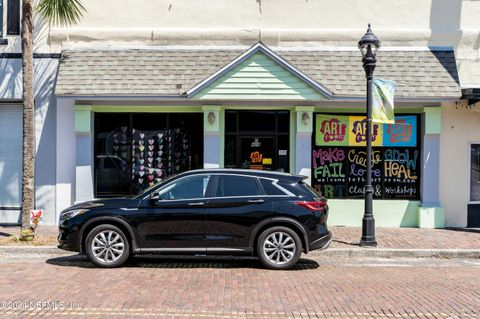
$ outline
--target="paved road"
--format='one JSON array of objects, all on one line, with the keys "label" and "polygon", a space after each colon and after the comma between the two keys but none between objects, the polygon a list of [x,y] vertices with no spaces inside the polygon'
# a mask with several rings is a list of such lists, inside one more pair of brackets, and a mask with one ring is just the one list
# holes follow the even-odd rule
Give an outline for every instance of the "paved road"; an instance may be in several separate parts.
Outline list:
[{"label": "paved road", "polygon": [[116,269],[96,269],[82,256],[66,256],[54,258],[44,256],[14,257],[0,256],[0,318],[26,318],[30,317],[61,318],[79,317],[90,318],[121,318],[125,317],[148,318],[324,318],[480,318],[480,260],[444,259],[402,259],[321,258],[317,256],[304,258],[293,271],[273,271],[262,269],[255,259],[228,260],[199,258],[187,260],[180,258],[136,258],[127,267]]}]

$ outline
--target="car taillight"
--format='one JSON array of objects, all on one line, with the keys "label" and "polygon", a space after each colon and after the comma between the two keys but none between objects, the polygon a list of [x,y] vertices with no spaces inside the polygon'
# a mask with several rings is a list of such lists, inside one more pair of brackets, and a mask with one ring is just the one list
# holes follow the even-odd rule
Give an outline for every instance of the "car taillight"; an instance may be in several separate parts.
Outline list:
[{"label": "car taillight", "polygon": [[318,211],[324,209],[327,204],[326,201],[296,201],[295,204],[303,207],[309,210],[316,211]]}]

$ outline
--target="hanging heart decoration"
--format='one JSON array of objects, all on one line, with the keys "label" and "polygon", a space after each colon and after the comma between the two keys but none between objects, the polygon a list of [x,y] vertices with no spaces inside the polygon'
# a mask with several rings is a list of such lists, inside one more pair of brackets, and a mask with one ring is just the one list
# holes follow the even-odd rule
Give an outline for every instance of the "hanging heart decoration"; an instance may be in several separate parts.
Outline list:
[{"label": "hanging heart decoration", "polygon": [[154,141],[154,139],[149,139],[148,142],[150,145],[153,145]]},{"label": "hanging heart decoration", "polygon": [[139,150],[143,152],[143,151],[145,148],[145,146],[141,145],[139,146]]},{"label": "hanging heart decoration", "polygon": [[119,135],[116,133],[112,135],[114,136],[113,137],[115,138]]},{"label": "hanging heart decoration", "polygon": [[147,159],[149,163],[152,163],[153,162],[153,158],[152,157],[148,157]]},{"label": "hanging heart decoration", "polygon": [[140,166],[140,171],[143,171],[145,168],[145,166],[143,165]]},{"label": "hanging heart decoration", "polygon": [[127,156],[127,152],[121,152],[121,156],[122,158],[126,158]]},{"label": "hanging heart decoration", "polygon": [[148,154],[150,157],[153,157],[154,153],[155,152],[149,151]]},{"label": "hanging heart decoration", "polygon": [[143,178],[139,178],[138,180],[139,184],[142,184],[143,182]]},{"label": "hanging heart decoration", "polygon": [[157,167],[160,168],[164,167],[163,166],[163,164],[164,163],[160,162],[159,158],[157,158],[158,164],[157,162]]},{"label": "hanging heart decoration", "polygon": [[141,165],[142,164],[144,163],[144,159],[140,159],[139,161]]},{"label": "hanging heart decoration", "polygon": [[134,127],[132,130],[132,134],[135,134],[136,130]]},{"label": "hanging heart decoration", "polygon": [[158,177],[161,177],[163,174],[162,170],[157,170],[156,173]]},{"label": "hanging heart decoration", "polygon": [[149,174],[153,174],[155,170],[153,168],[149,168],[148,170]]},{"label": "hanging heart decoration", "polygon": [[163,133],[158,133],[157,135],[160,140],[163,138]]},{"label": "hanging heart decoration", "polygon": [[140,171],[139,173],[140,177],[143,177],[145,173],[144,171]]},{"label": "hanging heart decoration", "polygon": [[143,140],[139,140],[139,145],[144,145],[144,141]]},{"label": "hanging heart decoration", "polygon": [[184,150],[187,150],[189,147],[189,145],[184,144],[183,147]]},{"label": "hanging heart decoration", "polygon": [[152,175],[148,175],[148,177],[149,181],[153,181],[154,180],[154,176]]},{"label": "hanging heart decoration", "polygon": [[157,183],[161,181],[161,179],[160,178],[156,178],[155,181]]},{"label": "hanging heart decoration", "polygon": [[150,151],[153,151],[154,147],[153,145],[149,145],[148,148]]},{"label": "hanging heart decoration", "polygon": [[158,156],[162,156],[163,155],[163,151],[159,151],[157,152]]},{"label": "hanging heart decoration", "polygon": [[119,147],[120,146],[114,145],[113,148],[114,151],[118,151]]},{"label": "hanging heart decoration", "polygon": [[126,126],[122,126],[121,129],[122,132],[126,132],[128,127]]},{"label": "hanging heart decoration", "polygon": [[145,134],[144,133],[140,133],[140,137],[142,140],[145,136]]}]

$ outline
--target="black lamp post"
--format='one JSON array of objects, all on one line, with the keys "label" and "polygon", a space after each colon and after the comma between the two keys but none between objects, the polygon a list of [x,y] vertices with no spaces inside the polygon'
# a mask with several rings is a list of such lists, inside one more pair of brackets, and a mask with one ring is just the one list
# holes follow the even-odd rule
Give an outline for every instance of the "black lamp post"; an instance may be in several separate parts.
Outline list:
[{"label": "black lamp post", "polygon": [[362,54],[363,67],[366,73],[367,85],[366,105],[367,113],[366,142],[366,146],[367,150],[366,155],[366,179],[364,191],[365,193],[365,208],[362,223],[362,235],[360,243],[361,246],[376,246],[377,244],[375,237],[375,223],[372,206],[373,198],[372,175],[371,171],[372,169],[372,107],[372,87],[373,73],[376,66],[376,52],[380,45],[380,41],[379,40],[372,31],[369,23],[367,31],[362,37],[358,43],[358,47]]}]

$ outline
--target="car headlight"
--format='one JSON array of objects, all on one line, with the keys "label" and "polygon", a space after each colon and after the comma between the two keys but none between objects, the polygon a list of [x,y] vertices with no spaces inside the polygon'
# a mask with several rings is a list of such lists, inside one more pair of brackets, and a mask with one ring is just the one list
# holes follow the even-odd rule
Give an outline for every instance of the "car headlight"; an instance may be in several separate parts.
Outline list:
[{"label": "car headlight", "polygon": [[61,213],[60,217],[60,221],[63,221],[74,217],[81,214],[85,213],[87,211],[84,209],[75,209],[77,210],[72,210]]}]

